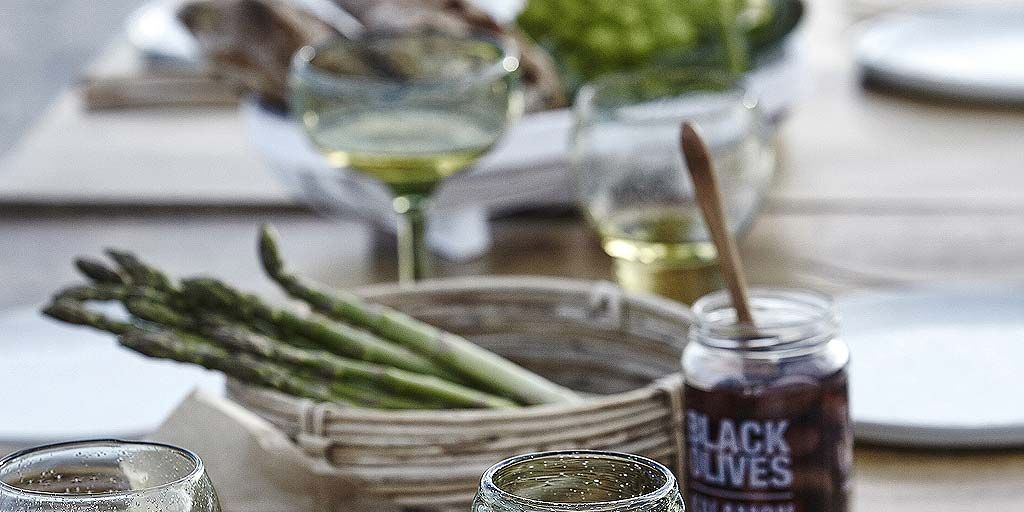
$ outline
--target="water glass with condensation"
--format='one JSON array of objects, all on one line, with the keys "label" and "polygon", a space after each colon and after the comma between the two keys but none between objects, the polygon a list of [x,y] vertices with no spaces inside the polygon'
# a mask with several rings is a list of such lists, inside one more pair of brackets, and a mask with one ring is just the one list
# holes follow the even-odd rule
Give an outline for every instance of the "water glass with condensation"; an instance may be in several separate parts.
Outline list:
[{"label": "water glass with condensation", "polygon": [[674,476],[668,468],[656,461],[637,455],[600,451],[575,450],[533,453],[507,459],[491,467],[483,476],[471,512],[683,512],[685,508]]},{"label": "water glass with condensation", "polygon": [[187,450],[159,443],[94,440],[49,445],[18,452],[0,460],[0,511],[7,512],[221,512],[217,495],[199,457]]}]

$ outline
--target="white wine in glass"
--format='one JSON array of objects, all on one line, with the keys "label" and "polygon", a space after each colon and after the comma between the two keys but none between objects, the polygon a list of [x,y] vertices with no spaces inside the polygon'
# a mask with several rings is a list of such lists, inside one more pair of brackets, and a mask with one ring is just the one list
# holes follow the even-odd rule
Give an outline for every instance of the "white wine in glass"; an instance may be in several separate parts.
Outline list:
[{"label": "white wine in glass", "polygon": [[673,69],[653,68],[629,73],[607,75],[582,88],[576,99],[572,159],[585,212],[601,237],[603,250],[613,258],[616,277],[623,287],[632,291],[655,293],[687,304],[722,286],[714,246],[710,241],[694,194],[693,185],[679,150],[679,125],[685,120],[699,125],[706,137],[724,198],[730,230],[740,236],[752,221],[775,168],[775,153],[770,133],[753,96],[742,88],[736,76],[718,70],[682,67]]},{"label": "white wine in glass", "polygon": [[408,282],[429,275],[429,256],[424,245],[425,211],[431,193],[443,179],[469,167],[496,143],[523,107],[517,76],[519,62],[514,46],[492,34],[457,37],[433,34],[376,34],[357,40],[336,40],[317,47],[305,47],[296,54],[291,75],[291,109],[313,143],[334,168],[355,170],[381,180],[395,194],[394,207],[404,221],[399,231],[400,280]]}]

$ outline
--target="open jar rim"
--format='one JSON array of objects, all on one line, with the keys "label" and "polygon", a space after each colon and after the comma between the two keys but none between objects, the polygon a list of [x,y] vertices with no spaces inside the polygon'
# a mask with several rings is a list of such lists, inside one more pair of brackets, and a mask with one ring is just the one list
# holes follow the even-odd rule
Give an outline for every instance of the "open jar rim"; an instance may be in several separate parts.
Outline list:
[{"label": "open jar rim", "polygon": [[691,308],[695,319],[690,331],[690,341],[714,348],[732,350],[752,355],[813,348],[832,339],[838,330],[838,318],[833,299],[824,293],[802,289],[766,288],[751,288],[748,293],[754,324],[739,323],[729,293],[725,290],[716,291],[698,299]]},{"label": "open jar rim", "polygon": [[[597,512],[619,510],[632,510],[642,505],[660,502],[670,497],[677,489],[676,479],[667,467],[651,459],[637,455],[624,453],[594,450],[563,450],[532,453],[521,455],[504,460],[490,467],[481,477],[480,493],[486,500],[497,500],[535,510],[541,510],[547,512]],[[500,487],[494,480],[503,472],[525,463],[539,461],[545,459],[554,459],[570,457],[582,459],[607,459],[631,463],[652,471],[664,480],[653,491],[626,498],[608,501],[558,502],[539,500],[518,495]]]},{"label": "open jar rim", "polygon": [[[124,441],[113,439],[95,439],[55,443],[17,451],[0,459],[0,495],[23,496],[38,500],[57,502],[87,501],[91,503],[110,500],[121,500],[180,486],[199,480],[205,473],[205,467],[198,455],[186,449],[162,443],[146,441]],[[52,492],[24,488],[8,482],[7,477],[10,472],[29,467],[36,463],[30,460],[35,457],[44,457],[49,454],[86,450],[92,448],[107,448],[113,450],[154,449],[178,455],[188,462],[189,468],[155,485],[140,488],[90,494],[86,493]],[[27,466],[18,467],[19,463]]]},{"label": "open jar rim", "polygon": [[757,98],[745,87],[741,76],[721,69],[699,66],[681,67],[653,66],[629,72],[609,73],[583,86],[579,91],[574,102],[575,115],[579,120],[597,116],[626,124],[678,123],[682,120],[709,115],[740,104],[749,109],[756,108]]}]

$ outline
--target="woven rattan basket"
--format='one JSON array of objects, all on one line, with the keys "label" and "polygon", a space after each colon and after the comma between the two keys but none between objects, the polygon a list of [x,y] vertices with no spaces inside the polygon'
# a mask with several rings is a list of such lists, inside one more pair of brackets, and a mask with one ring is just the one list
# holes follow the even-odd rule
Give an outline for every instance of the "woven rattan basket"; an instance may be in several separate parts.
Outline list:
[{"label": "woven rattan basket", "polygon": [[681,440],[679,357],[691,315],[683,305],[653,297],[627,295],[611,283],[539,278],[474,278],[430,281],[403,290],[393,286],[368,288],[360,291],[363,296],[462,335],[561,384],[594,395],[578,404],[534,406],[517,410],[393,411],[354,409],[315,403],[236,382],[228,383],[229,396],[287,432],[311,456],[330,462],[333,474],[356,501],[417,510],[467,510],[484,469],[510,455],[541,450],[583,448],[622,451],[646,455],[679,470]]}]

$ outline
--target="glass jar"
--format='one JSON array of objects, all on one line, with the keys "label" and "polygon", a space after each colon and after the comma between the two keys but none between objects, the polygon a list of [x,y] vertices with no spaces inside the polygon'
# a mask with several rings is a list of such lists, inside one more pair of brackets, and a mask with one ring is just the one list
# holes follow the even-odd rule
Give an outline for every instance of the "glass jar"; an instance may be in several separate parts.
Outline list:
[{"label": "glass jar", "polygon": [[15,453],[0,460],[0,511],[11,512],[219,512],[220,508],[216,493],[200,459],[189,451],[158,443],[99,440],[64,443],[39,447]]},{"label": "glass jar", "polygon": [[768,186],[776,164],[773,134],[757,105],[756,98],[742,88],[734,75],[705,68],[656,69],[606,76],[582,88],[574,104],[575,121],[570,162],[577,177],[582,207],[601,237],[604,251],[613,258],[617,280],[627,290],[659,294],[689,304],[700,296],[720,287],[714,245],[710,242],[680,150],[680,127],[683,121],[696,122],[709,149],[720,185],[729,226],[734,234],[741,234],[750,224]]},{"label": "glass jar", "polygon": [[507,459],[493,466],[484,473],[472,508],[473,512],[682,512],[684,508],[675,477],[665,466],[653,460],[635,455],[610,452],[577,450],[533,453]]},{"label": "glass jar", "polygon": [[754,324],[738,324],[730,297],[723,291],[704,296],[692,306],[696,319],[683,355],[686,456],[686,498],[692,510],[750,510],[780,512],[846,512],[852,458],[852,436],[848,408],[847,371],[850,350],[837,336],[837,320],[831,298],[811,291],[755,289],[749,293]]}]

